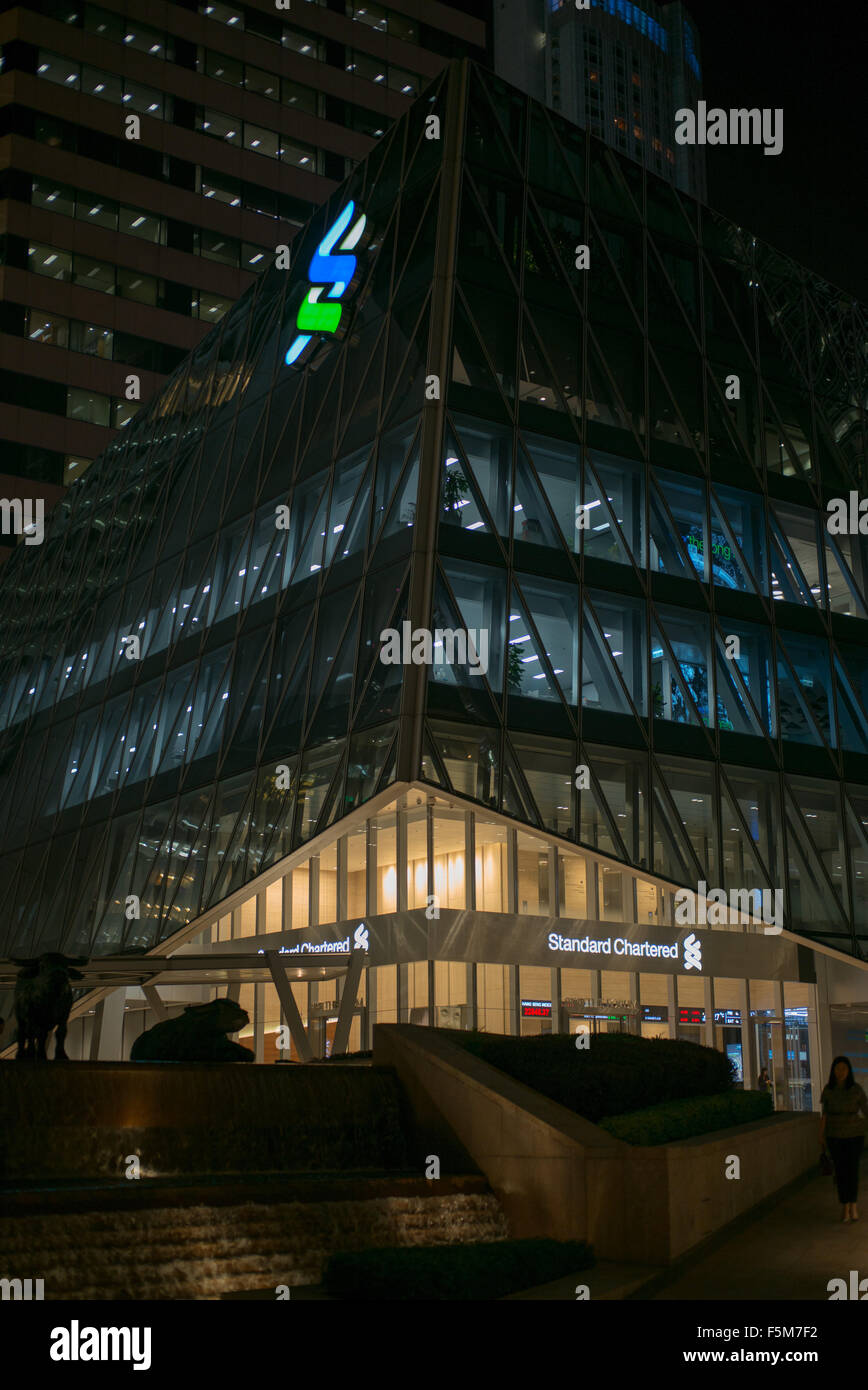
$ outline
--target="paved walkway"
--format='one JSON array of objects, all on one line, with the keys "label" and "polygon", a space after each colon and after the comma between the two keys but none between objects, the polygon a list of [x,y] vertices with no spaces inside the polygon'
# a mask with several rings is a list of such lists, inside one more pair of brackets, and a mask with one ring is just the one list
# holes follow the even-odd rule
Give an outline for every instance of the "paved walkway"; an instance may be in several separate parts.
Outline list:
[{"label": "paved walkway", "polygon": [[868,1162],[863,1162],[860,1184],[860,1221],[844,1225],[840,1220],[840,1209],[832,1178],[817,1177],[701,1258],[690,1262],[665,1288],[649,1296],[654,1299],[688,1300],[828,1300],[827,1281],[838,1276],[848,1281],[850,1270],[859,1270],[859,1278],[868,1278]]}]

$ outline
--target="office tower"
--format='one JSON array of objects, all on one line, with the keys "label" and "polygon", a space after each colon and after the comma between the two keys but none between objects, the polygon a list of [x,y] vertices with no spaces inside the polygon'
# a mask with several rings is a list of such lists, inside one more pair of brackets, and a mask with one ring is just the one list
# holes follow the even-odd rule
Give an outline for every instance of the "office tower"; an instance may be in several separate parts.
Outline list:
[{"label": "office tower", "polygon": [[[868,885],[868,592],[865,537],[828,530],[826,504],[860,486],[866,430],[851,345],[865,334],[864,313],[811,273],[468,61],[450,66],[305,226],[291,272],[269,267],[71,491],[40,546],[19,546],[1,575],[0,910],[4,954],[128,955],[132,982],[184,944],[221,957],[286,948],[300,1007],[334,999],[334,975],[306,992],[320,952],[367,953],[349,1043],[363,1047],[377,1018],[514,1032],[564,1027],[610,1003],[614,1021],[740,1048],[746,1073],[792,1027],[790,1104],[800,1107],[820,1074],[842,1001],[861,999]],[[260,1019],[281,1021],[272,983]],[[720,923],[713,888],[730,903]]]},{"label": "office tower", "polygon": [[657,4],[650,0],[640,5],[627,0],[589,0],[588,9],[577,9],[573,0],[519,0],[493,7],[494,68],[500,76],[696,198],[706,198],[704,151],[700,146],[678,145],[674,139],[676,110],[695,106],[702,96],[701,50],[697,31],[683,3]]},{"label": "office tower", "polygon": [[[43,496],[52,505],[172,372],[299,229],[454,53],[481,52],[485,26],[463,8],[420,0],[398,0],[387,7],[358,0],[327,4],[296,0],[289,9],[270,4],[166,3],[143,7],[112,0],[101,6],[80,0],[34,0],[34,4],[5,6],[0,17],[0,131],[3,135],[0,406],[0,496]],[[15,537],[0,534],[2,555]]]}]

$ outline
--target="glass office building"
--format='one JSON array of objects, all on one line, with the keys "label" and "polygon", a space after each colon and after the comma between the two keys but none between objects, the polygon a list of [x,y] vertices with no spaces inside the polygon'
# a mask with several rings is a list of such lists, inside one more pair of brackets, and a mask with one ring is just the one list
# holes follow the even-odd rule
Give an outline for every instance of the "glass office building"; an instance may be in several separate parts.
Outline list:
[{"label": "glass office building", "polygon": [[[747,1078],[769,1057],[781,1105],[809,1105],[836,1029],[862,1016],[868,873],[868,595],[865,537],[828,532],[825,502],[860,490],[865,469],[865,313],[828,284],[490,75],[459,61],[439,78],[305,228],[291,270],[266,271],[70,493],[39,546],[20,546],[2,574],[1,919],[7,956],[55,948],[96,957],[210,953],[225,972],[235,951],[283,952],[308,1048],[328,1050],[348,977],[354,985],[340,1045],[364,1046],[377,1020],[513,1031],[609,1026],[695,1037],[730,1050]],[[261,1055],[287,1009],[273,978],[237,975]],[[682,922],[676,892],[740,894],[727,921]],[[388,663],[386,631],[434,632],[427,662]],[[781,893],[780,933],[745,911],[752,892]],[[476,643],[464,662],[451,634],[468,631]]]}]

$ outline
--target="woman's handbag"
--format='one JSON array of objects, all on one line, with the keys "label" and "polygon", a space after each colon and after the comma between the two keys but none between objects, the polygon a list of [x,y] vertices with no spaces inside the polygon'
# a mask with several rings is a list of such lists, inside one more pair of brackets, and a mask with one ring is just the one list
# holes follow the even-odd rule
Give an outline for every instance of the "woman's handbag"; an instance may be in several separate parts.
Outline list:
[{"label": "woman's handbag", "polygon": [[830,1176],[834,1174],[834,1164],[828,1152],[824,1149],[820,1155],[820,1172],[822,1176]]}]

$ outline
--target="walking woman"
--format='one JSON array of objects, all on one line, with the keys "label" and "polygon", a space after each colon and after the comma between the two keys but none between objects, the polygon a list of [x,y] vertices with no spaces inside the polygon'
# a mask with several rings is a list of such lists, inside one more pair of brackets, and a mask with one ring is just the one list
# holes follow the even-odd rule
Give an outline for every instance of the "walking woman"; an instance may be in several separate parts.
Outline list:
[{"label": "walking woman", "polygon": [[868,1120],[868,1099],[863,1089],[855,1080],[849,1058],[839,1055],[833,1060],[828,1083],[821,1094],[822,1114],[820,1132],[821,1149],[827,1149],[833,1162],[839,1199],[843,1206],[842,1222],[859,1220],[857,1204],[859,1166]]}]

